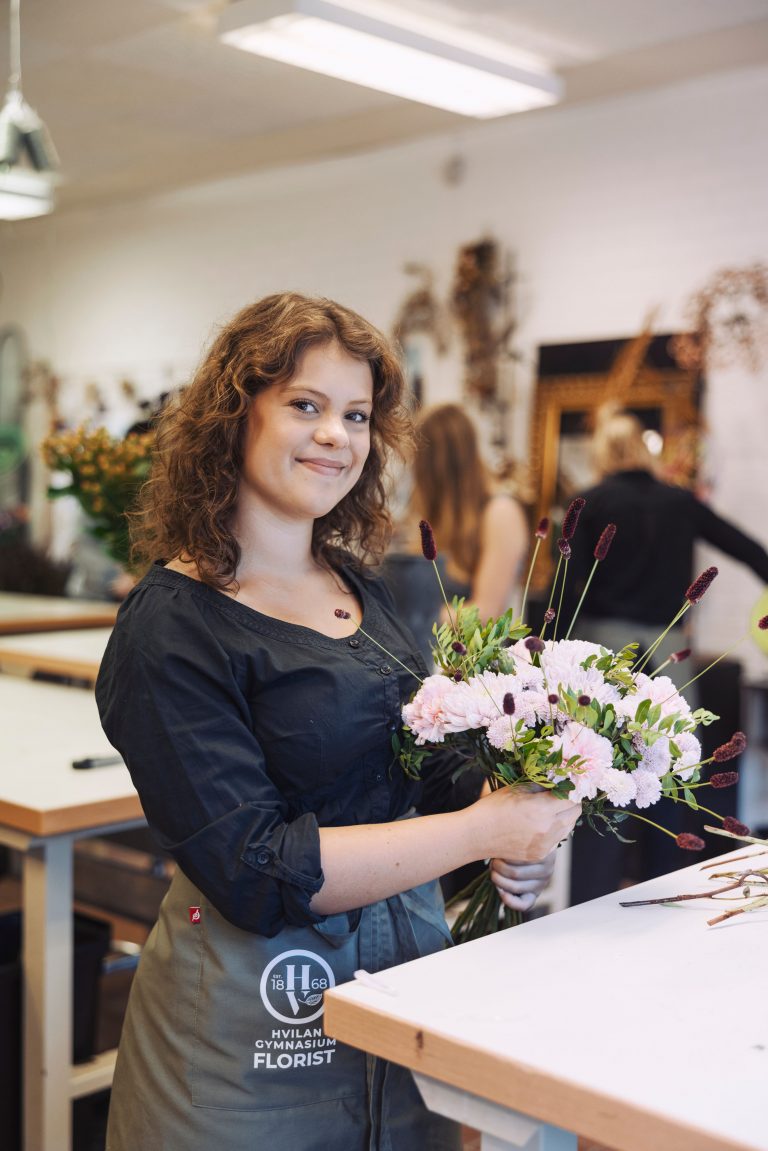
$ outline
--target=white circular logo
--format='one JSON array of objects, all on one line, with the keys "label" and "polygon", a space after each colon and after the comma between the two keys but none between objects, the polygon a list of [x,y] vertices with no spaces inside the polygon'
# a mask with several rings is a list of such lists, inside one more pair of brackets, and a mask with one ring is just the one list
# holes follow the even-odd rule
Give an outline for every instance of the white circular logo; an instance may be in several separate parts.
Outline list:
[{"label": "white circular logo", "polygon": [[336,985],[332,970],[323,958],[310,951],[297,949],[284,952],[273,959],[264,970],[260,983],[260,995],[266,1009],[275,1019],[292,1024],[306,1024],[318,1018],[323,1012],[323,996],[325,991]]}]

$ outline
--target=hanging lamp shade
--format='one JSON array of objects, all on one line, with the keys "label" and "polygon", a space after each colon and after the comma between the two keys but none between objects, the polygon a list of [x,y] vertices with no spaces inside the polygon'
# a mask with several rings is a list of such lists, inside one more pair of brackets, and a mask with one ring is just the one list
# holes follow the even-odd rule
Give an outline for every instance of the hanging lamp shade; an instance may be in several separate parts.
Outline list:
[{"label": "hanging lamp shade", "polygon": [[0,219],[14,220],[39,216],[50,212],[54,206],[54,194],[59,164],[59,159],[47,128],[35,110],[27,103],[21,92],[20,0],[10,0],[10,64],[9,87],[0,114]]}]

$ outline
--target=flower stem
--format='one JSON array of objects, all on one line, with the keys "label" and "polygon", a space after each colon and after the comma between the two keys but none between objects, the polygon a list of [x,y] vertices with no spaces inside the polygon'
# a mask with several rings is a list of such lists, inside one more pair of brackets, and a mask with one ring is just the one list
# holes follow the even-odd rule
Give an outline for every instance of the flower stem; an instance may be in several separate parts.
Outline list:
[{"label": "flower stem", "polygon": [[588,577],[567,631],[565,638],[567,641],[569,639],[577,618],[579,614],[591,582],[599,562],[598,560],[595,560]]},{"label": "flower stem", "polygon": [[[545,618],[550,609],[551,609],[557,584],[561,566],[562,566],[563,558],[562,554],[560,554],[554,578],[553,578],[549,601],[545,613]],[[542,629],[541,636],[543,636],[543,633],[546,627],[546,621]]]},{"label": "flower stem", "polygon": [[686,601],[663,632],[658,636],[638,660],[633,669],[635,674],[641,671],[642,669],[658,648],[671,629],[675,626],[692,604],[686,600]]},{"label": "flower stem", "polygon": [[561,615],[564,592],[565,585],[567,577],[568,562],[568,558],[566,558],[561,585],[557,614],[554,621],[553,642],[557,639],[557,630]]},{"label": "flower stem", "polygon": [[664,700],[662,704],[667,702],[675,694],[679,694],[699,678],[714,667],[723,659],[734,651],[749,636],[746,632],[734,645],[722,653],[717,657],[708,665],[687,681],[678,689]]},{"label": "flower stem", "polygon": [[402,661],[362,628],[359,624],[357,630],[363,634],[368,640],[374,644],[388,656],[402,667],[411,675],[418,680],[419,683],[423,683],[422,678]]},{"label": "flower stem", "polygon": [[529,567],[521,604],[520,617],[521,622],[525,622],[525,607],[532,575],[535,565],[541,543],[541,538],[537,537],[533,553]]}]

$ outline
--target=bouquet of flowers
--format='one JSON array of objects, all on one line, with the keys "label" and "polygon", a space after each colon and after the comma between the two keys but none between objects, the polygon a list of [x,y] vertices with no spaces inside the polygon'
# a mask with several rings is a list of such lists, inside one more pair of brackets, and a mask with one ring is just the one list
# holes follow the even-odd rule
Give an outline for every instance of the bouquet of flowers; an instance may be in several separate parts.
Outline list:
[{"label": "bouquet of flowers", "polygon": [[[568,638],[590,582],[611,546],[616,526],[607,525],[594,551],[594,565],[564,639],[556,639],[557,613],[552,606],[559,585],[561,601],[573,536],[584,501],[579,498],[569,506],[558,545],[560,556],[541,633],[534,636],[523,622],[526,597],[538,548],[548,532],[548,520],[540,522],[519,618],[511,609],[499,618],[483,622],[475,609],[456,599],[447,605],[449,620],[434,628],[436,673],[425,679],[403,711],[404,737],[397,747],[403,769],[417,777],[422,761],[434,747],[447,745],[461,752],[467,766],[481,764],[492,789],[502,786],[546,789],[581,806],[584,819],[597,830],[622,837],[617,828],[631,815],[674,837],[681,849],[703,850],[705,841],[690,833],[675,835],[640,813],[663,799],[708,813],[733,833],[749,832],[739,821],[704,808],[697,797],[702,787],[730,787],[738,777],[735,772],[717,770],[705,781],[701,774],[711,763],[720,766],[744,751],[746,737],[739,731],[704,761],[695,730],[718,718],[706,709],[693,710],[662,668],[688,657],[689,651],[678,652],[650,674],[647,667],[667,632],[703,597],[718,571],[708,567],[687,590],[680,611],[647,651],[641,653],[633,643],[617,653],[590,642]],[[452,927],[458,943],[517,922],[517,914],[503,907],[487,873],[454,898],[469,901]],[[420,522],[424,558],[433,563],[438,581],[437,550],[430,524]],[[768,628],[768,615],[758,625]],[[545,636],[553,623],[553,638]]]},{"label": "bouquet of flowers", "polygon": [[88,531],[103,543],[109,556],[126,569],[130,571],[130,542],[126,515],[149,473],[154,440],[152,433],[130,435],[124,439],[113,439],[105,428],[81,428],[52,434],[40,445],[44,460],[51,470],[69,473],[69,483],[63,487],[48,487],[49,498],[75,496],[88,517]]}]

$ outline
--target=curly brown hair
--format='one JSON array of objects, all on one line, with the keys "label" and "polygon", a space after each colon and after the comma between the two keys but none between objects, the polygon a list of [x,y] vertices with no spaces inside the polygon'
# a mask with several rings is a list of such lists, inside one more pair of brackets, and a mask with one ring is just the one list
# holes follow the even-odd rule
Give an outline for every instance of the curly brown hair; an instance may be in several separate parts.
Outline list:
[{"label": "curly brown hair", "polygon": [[223,590],[234,585],[241,552],[231,527],[238,496],[245,426],[252,398],[268,387],[288,382],[296,373],[301,355],[309,348],[337,342],[351,357],[368,363],[374,380],[370,451],[357,484],[328,514],[315,521],[312,542],[313,557],[327,569],[339,566],[339,548],[365,562],[380,557],[389,541],[391,521],[387,506],[386,468],[392,453],[403,457],[412,442],[411,418],[405,402],[405,381],[399,357],[386,337],[358,314],[332,301],[288,292],[271,295],[243,309],[219,332],[191,382],[159,417],[153,469],[130,519],[134,560],[139,564],[180,556],[194,560],[201,581]]}]

